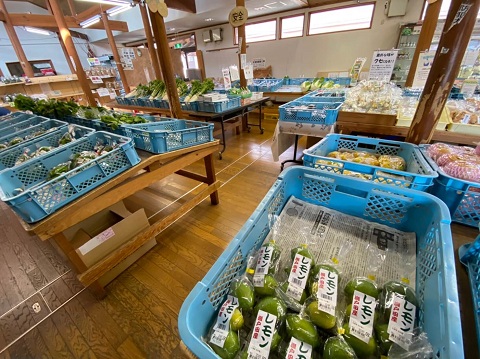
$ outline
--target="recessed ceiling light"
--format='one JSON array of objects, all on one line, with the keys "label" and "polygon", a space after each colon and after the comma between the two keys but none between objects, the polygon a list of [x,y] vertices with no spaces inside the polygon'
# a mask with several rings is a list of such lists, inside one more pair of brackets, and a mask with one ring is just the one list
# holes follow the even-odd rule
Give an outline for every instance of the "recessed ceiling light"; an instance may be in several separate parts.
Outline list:
[{"label": "recessed ceiling light", "polygon": [[206,18],[205,21],[208,22],[215,20],[212,18]]}]

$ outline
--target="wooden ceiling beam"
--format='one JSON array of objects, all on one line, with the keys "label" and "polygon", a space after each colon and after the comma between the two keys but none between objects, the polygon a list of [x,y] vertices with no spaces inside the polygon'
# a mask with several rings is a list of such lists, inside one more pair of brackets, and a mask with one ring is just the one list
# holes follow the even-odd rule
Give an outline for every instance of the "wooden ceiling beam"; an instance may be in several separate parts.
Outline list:
[{"label": "wooden ceiling beam", "polygon": [[[56,23],[53,15],[24,14],[10,14],[11,21],[13,26],[26,26],[42,28],[55,28]],[[128,32],[128,25],[126,22],[113,20],[109,20],[109,24],[112,31]],[[65,16],[65,20],[67,24],[68,28],[81,28],[78,20],[71,16]],[[104,25],[100,22],[89,27],[89,29],[104,29]]]},{"label": "wooden ceiling beam", "polygon": [[80,13],[75,16],[78,21],[83,21],[88,19],[96,15],[99,15],[111,8],[115,7],[115,6],[103,4],[104,5],[95,5]]},{"label": "wooden ceiling beam", "polygon": [[5,22],[6,20],[5,14],[0,10],[0,22]]},{"label": "wooden ceiling beam", "polygon": [[165,0],[165,3],[168,7],[169,8],[183,11],[195,14],[196,12],[196,7],[195,0]]}]

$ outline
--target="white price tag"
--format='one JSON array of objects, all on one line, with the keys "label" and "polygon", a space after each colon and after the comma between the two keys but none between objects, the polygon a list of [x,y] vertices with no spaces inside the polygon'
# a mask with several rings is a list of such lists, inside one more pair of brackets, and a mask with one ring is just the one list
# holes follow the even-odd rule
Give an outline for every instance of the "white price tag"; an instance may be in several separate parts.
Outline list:
[{"label": "white price tag", "polygon": [[263,275],[267,274],[270,266],[273,252],[273,247],[271,246],[264,246],[260,248],[260,250],[258,256],[257,264],[256,265],[255,274],[263,274]]},{"label": "white price tag", "polygon": [[405,299],[403,296],[394,293],[393,302],[387,330],[390,340],[396,343],[406,350],[408,350],[412,339],[415,320],[416,307]]},{"label": "white price tag", "polygon": [[470,119],[471,115],[470,114],[466,114],[463,118],[461,122],[463,124],[469,124]]},{"label": "white price tag", "polygon": [[292,283],[289,283],[286,292],[289,297],[293,298],[298,301],[300,301],[303,293],[303,289]]},{"label": "white price tag", "polygon": [[288,282],[293,284],[303,289],[305,288],[310,270],[311,263],[311,259],[303,256],[303,255],[297,253],[294,258],[294,259],[289,276]]},{"label": "white price tag", "polygon": [[97,84],[101,84],[103,83],[103,79],[99,76],[90,76],[90,81],[91,79],[92,83]]},{"label": "white price tag", "polygon": [[261,310],[259,310],[256,318],[254,327],[252,337],[249,344],[248,351],[248,359],[267,359],[269,356],[271,346],[277,320],[277,317],[274,315]]},{"label": "white price tag", "polygon": [[230,77],[231,81],[236,81],[240,79],[239,70],[238,72],[238,67],[235,65],[229,67],[230,73]]},{"label": "white price tag", "polygon": [[218,313],[216,322],[213,328],[216,331],[223,331],[228,333],[230,326],[230,322],[233,314],[235,310],[238,306],[238,298],[229,295],[226,301],[222,305]]},{"label": "white price tag", "polygon": [[244,70],[245,78],[248,79],[253,79],[253,65],[251,64],[247,64],[249,65],[245,65]]},{"label": "white price tag", "polygon": [[293,337],[292,337],[288,346],[286,359],[291,359],[289,358],[295,359],[300,358],[305,359],[309,359],[312,357],[312,353],[313,349],[311,345],[303,342]]},{"label": "white price tag", "polygon": [[230,72],[228,68],[223,68],[222,71],[224,86],[225,90],[230,90],[231,88]]},{"label": "white price tag", "polygon": [[240,59],[241,69],[245,69],[245,67],[247,63],[247,55],[245,54],[240,54]]},{"label": "white price tag", "polygon": [[373,332],[374,316],[376,304],[375,298],[356,290],[355,289],[352,304],[352,309],[349,322],[350,334],[356,337],[366,343],[368,343],[371,337]]},{"label": "white price tag", "polygon": [[223,348],[225,342],[228,334],[228,332],[222,331],[214,331],[210,339],[210,343],[214,344],[220,347],[221,348]]},{"label": "white price tag", "polygon": [[101,88],[97,89],[97,94],[101,97],[109,96],[110,94],[109,90],[105,88]]},{"label": "white price tag", "polygon": [[338,275],[335,273],[322,268],[319,273],[318,288],[317,292],[318,304],[318,309],[324,311],[324,312],[334,316],[336,307],[337,300],[338,282]]}]

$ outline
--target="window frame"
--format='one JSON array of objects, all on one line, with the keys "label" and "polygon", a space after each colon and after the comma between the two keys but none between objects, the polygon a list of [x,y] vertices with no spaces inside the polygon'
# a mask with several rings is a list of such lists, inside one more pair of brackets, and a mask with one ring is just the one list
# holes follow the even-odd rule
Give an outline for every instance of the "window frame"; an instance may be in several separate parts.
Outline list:
[{"label": "window frame", "polygon": [[[256,24],[262,23],[271,22],[275,21],[275,38],[273,39],[267,40],[255,41],[250,43],[246,42],[247,45],[256,43],[274,41],[278,40],[278,18],[272,18],[274,19],[260,20],[255,22],[247,23],[246,22],[245,27]],[[234,45],[238,45],[238,27],[234,27],[233,36],[233,43]]]},{"label": "window frame", "polygon": [[[278,40],[297,38],[306,36],[305,35],[306,30],[305,27],[306,20],[307,18],[306,13],[300,13],[298,14],[290,15],[282,17],[279,18],[279,30],[278,35],[279,33]],[[286,37],[282,37],[282,23],[284,19],[292,18],[297,17],[301,17],[299,16],[303,16],[302,34],[298,36]]]},{"label": "window frame", "polygon": [[[335,7],[314,11],[308,13],[307,26],[307,36],[318,36],[331,34],[347,32],[356,31],[368,30],[372,29],[374,16],[375,16],[376,2],[372,1],[368,2]],[[370,24],[368,28],[354,29],[336,31],[323,33],[314,34],[310,34],[311,15],[318,13],[331,11],[354,7],[366,6],[367,5],[373,5],[372,16],[370,20]]]}]

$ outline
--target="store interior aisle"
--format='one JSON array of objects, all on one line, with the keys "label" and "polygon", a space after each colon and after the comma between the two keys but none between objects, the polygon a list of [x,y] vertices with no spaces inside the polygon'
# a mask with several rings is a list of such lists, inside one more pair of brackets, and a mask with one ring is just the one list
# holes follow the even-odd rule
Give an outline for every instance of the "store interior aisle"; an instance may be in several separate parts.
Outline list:
[{"label": "store interior aisle", "polygon": [[[273,162],[270,147],[275,121],[266,120],[263,136],[255,127],[250,133],[244,132],[237,136],[229,134],[228,147],[221,160],[215,159],[217,177],[221,182],[219,206],[211,206],[207,199],[159,235],[156,246],[107,287],[108,295],[104,300],[98,300],[78,282],[69,265],[48,242],[43,242],[26,234],[11,211],[1,203],[0,230],[0,334],[0,358],[37,358],[41,357],[92,358],[184,358],[186,353],[181,349],[177,322],[179,310],[185,298],[197,282],[201,279],[246,221],[279,175],[280,164]],[[130,211],[143,206],[150,217],[163,215],[173,210],[201,190],[197,182],[178,176],[171,176],[126,201]],[[466,358],[477,358],[477,351],[470,292],[467,275],[461,266],[457,265],[459,292],[461,299]],[[474,229],[454,224],[455,249],[463,243],[472,241],[476,234]],[[293,157],[291,149],[280,158],[284,160]],[[190,169],[200,171],[201,166],[194,164]],[[306,144],[302,138],[300,148]]]}]

